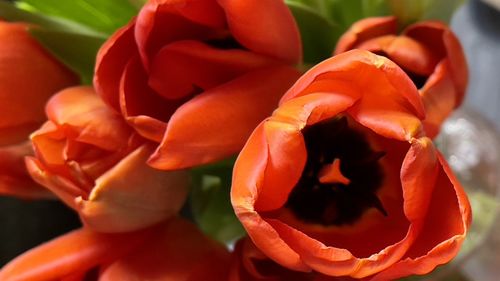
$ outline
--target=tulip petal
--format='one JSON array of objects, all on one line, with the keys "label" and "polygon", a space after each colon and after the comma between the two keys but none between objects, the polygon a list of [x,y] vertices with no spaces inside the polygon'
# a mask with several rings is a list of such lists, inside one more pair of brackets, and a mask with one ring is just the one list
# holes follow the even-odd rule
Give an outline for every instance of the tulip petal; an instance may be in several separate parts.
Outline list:
[{"label": "tulip petal", "polygon": [[[404,209],[406,217],[412,222],[418,221],[424,219],[427,213],[428,205],[431,200],[432,193],[436,184],[436,180],[438,172],[438,161],[436,155],[436,151],[430,139],[426,137],[419,139],[413,139],[410,148],[403,161],[401,168],[401,179],[403,191],[404,203]],[[426,187],[424,190],[422,187]]]},{"label": "tulip petal", "polygon": [[258,195],[262,189],[263,176],[268,160],[268,149],[261,149],[267,146],[267,139],[265,133],[264,125],[260,124],[255,130],[239,156],[235,164],[231,194],[231,201],[236,214],[248,233],[252,233],[252,239],[256,245],[266,253],[271,258],[281,264],[293,270],[307,271],[311,269],[303,263],[298,255],[281,239],[276,231],[255,211],[253,206],[259,195]]},{"label": "tulip petal", "polygon": [[33,150],[30,141],[26,141],[19,144],[7,146],[0,146],[0,195],[14,196],[28,199],[41,198],[53,198],[53,194],[48,190],[37,184],[31,179],[26,169],[24,162],[24,157],[33,155]]},{"label": "tulip petal", "polygon": [[249,0],[245,1],[233,0],[218,0],[218,3],[222,6],[226,13],[227,20],[232,34],[243,46],[257,53],[268,55],[285,61],[294,64],[299,63],[302,58],[302,48],[298,28],[290,11],[283,1],[267,1],[264,6],[259,0]]},{"label": "tulip petal", "polygon": [[148,242],[125,257],[112,264],[103,273],[99,280],[104,281],[113,281],[117,280],[128,281],[139,280],[162,281],[168,281],[172,280],[181,281],[199,280],[214,281],[226,280],[229,262],[229,252],[221,245],[203,235],[194,225],[181,219],[177,218],[159,227],[149,239]]},{"label": "tulip petal", "polygon": [[166,124],[175,110],[182,104],[182,101],[167,101],[156,94],[147,84],[147,75],[141,64],[137,56],[129,60],[121,77],[120,88],[120,105],[121,111],[129,124],[142,136],[156,142],[160,142],[166,129]]},{"label": "tulip petal", "polygon": [[298,78],[299,74],[294,68],[284,67],[272,67],[251,72],[220,86],[209,90],[195,97],[180,107],[170,119],[164,139],[156,151],[149,160],[149,164],[158,169],[178,169],[211,162],[231,155],[238,152],[243,146],[248,137],[257,124],[270,114],[277,105],[279,98],[294,81]]},{"label": "tulip petal", "polygon": [[426,135],[433,139],[439,132],[441,126],[446,118],[450,115],[457,104],[457,98],[456,93],[450,73],[450,65],[448,59],[444,59],[441,63],[438,64],[434,72],[420,91],[426,111],[426,117],[423,123]]},{"label": "tulip petal", "polygon": [[401,36],[389,35],[387,36],[383,36],[372,39],[359,44],[357,48],[366,50],[386,56],[397,64],[402,68],[411,73],[423,76],[431,75],[440,58],[437,56],[423,44],[407,36]]},{"label": "tulip petal", "polygon": [[392,266],[385,271],[374,276],[371,280],[391,280],[414,274],[425,274],[430,272],[437,266],[445,263],[451,260],[457,253],[464,239],[471,220],[471,209],[466,194],[441,155],[438,155],[440,165],[436,185],[432,195],[424,226],[418,238],[403,259]]},{"label": "tulip petal", "polygon": [[414,38],[425,45],[436,53],[441,57],[447,57],[450,62],[450,70],[455,87],[456,93],[456,107],[462,103],[468,81],[468,70],[464,52],[457,37],[453,33],[445,24],[437,21],[426,21],[424,22],[414,24],[409,27],[402,33],[408,36]]},{"label": "tulip petal", "polygon": [[112,235],[108,234],[99,234],[86,229],[79,229],[57,238],[28,251],[15,259],[3,267],[0,271],[0,279],[4,281],[51,281],[71,275],[77,272],[85,271],[101,264],[107,263],[128,252],[139,245],[147,237],[148,231]]},{"label": "tulip petal", "polygon": [[148,1],[142,8],[137,18],[137,23],[135,29],[135,38],[141,59],[146,70],[149,70],[151,61],[158,51],[164,46],[177,40],[209,38],[215,34],[214,28],[219,29],[225,27],[225,21],[223,17],[223,12],[220,7],[215,1],[211,1],[159,0],[157,1]]},{"label": "tulip petal", "polygon": [[355,48],[359,43],[381,36],[387,35],[396,34],[397,30],[397,18],[393,16],[387,17],[377,17],[367,18],[359,21],[353,24],[347,32],[342,35],[338,41],[334,54],[339,54]]},{"label": "tulip petal", "polygon": [[45,187],[51,191],[67,205],[72,208],[75,208],[74,198],[79,196],[86,195],[84,191],[73,183],[62,177],[49,171],[39,160],[33,157],[27,157],[25,161],[28,172],[30,174],[34,181]]},{"label": "tulip petal", "polygon": [[61,89],[78,83],[77,77],[54,58],[37,43],[30,35],[26,24],[4,22],[0,21],[0,64],[0,117],[0,129],[37,124],[39,125],[46,119],[43,110],[45,103],[52,94]]},{"label": "tulip petal", "polygon": [[162,48],[155,57],[151,66],[151,71],[149,77],[149,85],[159,94],[167,99],[172,100],[188,98],[200,91],[206,90],[227,82],[245,73],[267,65],[277,64],[277,62],[264,56],[252,53],[248,51],[237,49],[219,49],[198,41],[190,40],[185,40],[172,43]]},{"label": "tulip petal", "polygon": [[285,102],[290,99],[309,93],[308,86],[321,80],[334,81],[330,84],[325,85],[324,88],[332,87],[335,92],[337,85],[344,85],[340,88],[341,93],[346,94],[353,95],[353,91],[357,95],[362,95],[361,101],[366,100],[365,105],[375,110],[379,106],[384,106],[385,101],[392,101],[396,107],[424,119],[425,115],[424,108],[419,94],[413,83],[402,69],[398,67],[395,63],[384,57],[376,55],[364,50],[352,50],[333,57],[324,61],[312,68],[301,77],[296,83],[283,97],[279,103]]},{"label": "tulip petal", "polygon": [[77,209],[83,222],[94,230],[102,232],[119,232],[132,231],[152,225],[165,219],[177,213],[184,203],[189,183],[189,177],[187,171],[178,171],[166,172],[153,169],[145,163],[152,151],[151,147],[145,145],[138,148],[96,180],[96,184],[88,198],[76,197]]},{"label": "tulip petal", "polygon": [[117,150],[127,144],[124,140],[128,139],[130,134],[130,130],[120,116],[108,108],[94,91],[91,87],[71,87],[60,92],[49,100],[46,109],[48,118],[58,126],[62,126],[67,130],[66,134],[71,135],[77,141],[94,145],[105,150]]},{"label": "tulip petal", "polygon": [[129,60],[129,58],[137,53],[136,47],[134,41],[134,34],[135,20],[131,20],[131,22],[118,30],[107,40],[99,50],[97,55],[94,79],[93,83],[96,91],[106,103],[118,112],[120,111],[119,100],[119,91],[120,79],[124,69]]},{"label": "tulip petal", "polygon": [[[246,237],[239,240],[236,245],[232,255],[232,259],[230,269],[230,276],[228,281],[252,281],[256,280],[269,281],[302,281],[306,280],[315,281],[320,281],[312,277],[318,274],[314,273],[307,273],[294,271],[284,267],[276,263],[264,255],[253,243],[250,238]],[[329,281],[334,281],[333,279]]]}]

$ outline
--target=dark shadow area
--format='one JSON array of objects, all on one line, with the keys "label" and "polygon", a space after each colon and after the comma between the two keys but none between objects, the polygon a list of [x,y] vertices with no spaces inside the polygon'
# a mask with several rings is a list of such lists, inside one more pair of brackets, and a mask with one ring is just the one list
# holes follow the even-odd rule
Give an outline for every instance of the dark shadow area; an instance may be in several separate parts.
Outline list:
[{"label": "dark shadow area", "polygon": [[79,219],[76,213],[67,207],[59,201],[51,200],[29,201],[6,197],[0,197],[0,267],[25,251],[62,234],[81,226]]}]

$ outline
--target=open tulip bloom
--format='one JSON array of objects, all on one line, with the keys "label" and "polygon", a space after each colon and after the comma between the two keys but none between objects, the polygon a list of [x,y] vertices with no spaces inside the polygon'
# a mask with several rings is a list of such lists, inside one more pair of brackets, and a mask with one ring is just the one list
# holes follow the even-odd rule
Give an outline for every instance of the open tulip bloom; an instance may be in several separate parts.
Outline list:
[{"label": "open tulip bloom", "polygon": [[[457,256],[471,222],[471,209],[466,193],[433,141],[446,117],[463,102],[468,78],[467,65],[459,41],[444,23],[423,19],[406,26],[397,15],[370,14],[343,22],[327,17],[335,7],[347,11],[340,0],[317,6],[303,0],[219,0],[77,1],[48,9],[49,0],[19,0],[18,6],[0,2],[0,16],[13,21],[21,20],[33,23],[0,23],[0,194],[32,199],[48,198],[60,201],[78,214],[83,226],[23,253],[0,269],[0,281],[226,281],[296,281],[393,280],[413,275],[425,275]],[[74,15],[68,7],[78,10],[82,2],[103,14],[90,19]],[[339,40],[319,40],[327,27]],[[77,75],[94,86],[78,84]],[[92,73],[85,72],[85,65],[95,66]],[[308,40],[317,30],[318,40]],[[52,18],[63,15],[67,21]],[[84,64],[90,52],[91,61]]]},{"label": "open tulip bloom", "polygon": [[424,109],[414,84],[397,65],[385,58],[365,51],[354,50],[324,61],[309,71],[286,93],[272,116],[258,126],[241,152],[235,165],[231,199],[237,215],[257,247],[279,264],[298,271],[317,271],[330,276],[373,277],[373,280],[390,280],[412,274],[427,274],[436,266],[447,262],[454,256],[463,240],[470,221],[470,207],[464,192],[445,162],[423,131],[421,120],[424,116]]}]

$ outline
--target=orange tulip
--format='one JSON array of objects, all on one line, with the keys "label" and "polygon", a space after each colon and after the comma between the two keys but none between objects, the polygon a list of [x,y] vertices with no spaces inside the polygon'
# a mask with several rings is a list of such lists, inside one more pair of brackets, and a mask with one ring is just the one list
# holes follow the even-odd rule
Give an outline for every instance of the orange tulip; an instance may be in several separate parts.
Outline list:
[{"label": "orange tulip", "polygon": [[434,21],[424,21],[408,26],[398,37],[397,32],[397,19],[393,17],[381,17],[364,19],[354,23],[348,31],[340,38],[334,53],[338,54],[354,48],[368,50],[377,54],[385,56],[397,63],[413,80],[415,84],[419,89],[426,111],[426,118],[423,123],[427,135],[432,138],[439,133],[439,129],[442,123],[451,112],[462,103],[468,80],[468,70],[463,50],[457,38],[449,28],[442,23]]},{"label": "orange tulip", "polygon": [[51,195],[32,181],[26,171],[23,160],[24,156],[33,154],[28,138],[29,134],[45,121],[43,109],[46,102],[52,94],[61,89],[77,83],[78,79],[74,74],[60,63],[37,43],[29,34],[27,25],[20,23],[11,23],[0,21],[0,141],[0,194],[24,197],[46,197]]},{"label": "orange tulip", "polygon": [[255,244],[265,255],[289,269],[307,272],[313,270],[329,276],[342,276],[372,280],[391,280],[413,274],[425,274],[454,257],[463,241],[470,222],[470,206],[464,191],[429,138],[423,134],[421,121],[424,111],[417,89],[402,69],[386,58],[361,50],[354,50],[328,59],[308,71],[284,96],[278,109],[257,127],[237,159],[234,169],[231,199],[235,212]]},{"label": "orange tulip", "polygon": [[108,108],[91,87],[74,87],[59,92],[48,101],[46,109],[49,120],[37,131],[31,135],[36,157],[29,157],[26,161],[29,172],[36,181],[51,190],[69,206],[77,210],[84,223],[98,231],[110,232],[129,231],[152,225],[175,214],[183,205],[187,192],[189,177],[186,171],[176,171],[166,172],[153,169],[145,163],[152,151],[151,145],[140,138],[123,120],[121,116]]},{"label": "orange tulip", "polygon": [[188,0],[161,0],[147,2],[135,19],[114,34],[99,51],[96,65],[94,85],[106,103],[122,114],[128,122],[141,136],[160,144],[148,162],[154,167],[167,170],[189,167],[218,160],[238,152],[256,125],[272,112],[280,98],[299,76],[298,71],[292,67],[301,60],[301,44],[298,30],[291,14],[282,0],[269,0],[264,4],[259,0],[208,0],[204,1]]},{"label": "orange tulip", "polygon": [[88,280],[111,281],[129,281],[138,280],[161,281],[220,281],[226,279],[230,255],[225,247],[203,235],[193,224],[178,218],[147,229],[136,232],[113,234],[97,233],[85,228],[79,229],[41,245],[23,254],[12,261],[0,270],[0,280],[5,281],[81,281]]}]

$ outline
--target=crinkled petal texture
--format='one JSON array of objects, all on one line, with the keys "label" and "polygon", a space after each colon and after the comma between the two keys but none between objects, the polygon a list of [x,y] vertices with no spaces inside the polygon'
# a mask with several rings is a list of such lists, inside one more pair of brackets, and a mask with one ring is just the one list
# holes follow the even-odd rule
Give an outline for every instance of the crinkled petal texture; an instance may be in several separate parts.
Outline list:
[{"label": "crinkled petal texture", "polygon": [[301,45],[298,29],[290,12],[282,0],[271,0],[264,3],[258,0],[241,1],[229,0],[160,0],[147,2],[135,19],[114,34],[98,52],[94,82],[96,89],[106,103],[122,114],[130,125],[142,136],[159,144],[149,163],[156,168],[168,170],[190,167],[219,160],[238,152],[257,124],[270,114],[277,106],[279,99],[301,74],[293,66],[301,61]]},{"label": "crinkled petal texture", "polygon": [[[388,280],[414,274],[425,274],[441,264],[448,262],[456,253],[466,233],[470,220],[470,207],[464,192],[431,142],[423,133],[421,122],[424,110],[417,90],[412,82],[398,66],[386,58],[361,50],[354,50],[336,56],[321,63],[302,76],[283,98],[278,109],[257,127],[237,159],[234,170],[231,200],[236,213],[255,245],[267,256],[283,266],[296,271],[316,271],[325,275]],[[373,208],[367,210],[353,223],[336,225],[315,223],[301,218],[290,206],[290,195],[302,179],[305,165],[310,165],[309,151],[305,143],[304,130],[324,121],[334,120],[340,116],[348,118],[348,127],[357,131],[375,150],[384,152],[379,164],[383,172],[383,179],[376,194],[385,211],[385,216]],[[349,153],[358,153],[353,147]]]},{"label": "crinkled petal texture", "polygon": [[449,28],[442,23],[434,21],[423,21],[408,26],[401,34],[397,36],[397,19],[393,17],[381,17],[364,19],[357,22],[340,38],[334,53],[338,54],[351,49],[364,49],[388,57],[399,65],[413,80],[419,89],[426,111],[426,118],[423,123],[427,135],[432,138],[438,134],[441,124],[452,111],[462,103],[468,80],[468,69],[463,50],[457,38]]},{"label": "crinkled petal texture", "polygon": [[46,187],[79,213],[83,222],[96,231],[111,232],[131,231],[157,223],[177,213],[183,204],[187,195],[188,173],[182,170],[167,172],[156,170],[148,166],[146,162],[153,150],[152,145],[143,140],[134,133],[123,120],[121,116],[108,108],[91,87],[73,87],[60,92],[50,99],[46,108],[49,119],[40,129],[31,135],[36,157],[27,157],[26,162],[28,170],[34,180]]},{"label": "crinkled petal texture", "polygon": [[227,250],[223,246],[203,235],[193,224],[178,218],[174,218],[166,222],[143,230],[133,232],[109,234],[98,233],[85,228],[74,231],[39,246],[23,254],[12,261],[0,270],[0,279],[4,281],[42,281],[97,280],[104,281],[113,280],[190,281],[212,281],[226,280],[230,256]]},{"label": "crinkled petal texture", "polygon": [[32,181],[26,171],[23,161],[24,156],[32,155],[32,151],[28,142],[28,135],[45,121],[44,106],[49,97],[59,90],[77,83],[79,79],[38,44],[29,34],[27,24],[11,23],[0,21],[0,74],[0,194],[14,195],[26,198],[51,196],[45,190]]}]

